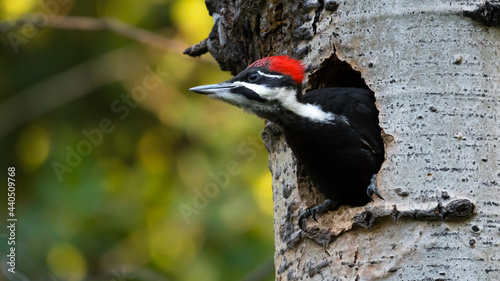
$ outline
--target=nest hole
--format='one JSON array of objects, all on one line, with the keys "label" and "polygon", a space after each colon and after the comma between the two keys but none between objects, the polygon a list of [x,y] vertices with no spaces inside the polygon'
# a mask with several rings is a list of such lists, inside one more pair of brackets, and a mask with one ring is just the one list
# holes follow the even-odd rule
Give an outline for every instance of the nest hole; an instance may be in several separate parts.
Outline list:
[{"label": "nest hole", "polygon": [[319,69],[309,76],[308,89],[315,89],[333,87],[349,87],[362,88],[372,91],[366,84],[359,71],[354,70],[350,64],[344,61],[339,60],[334,54],[333,56],[327,59],[320,65]]},{"label": "nest hole", "polygon": [[[375,101],[375,94],[367,85],[360,72],[353,69],[351,65],[345,61],[341,61],[335,54],[329,58],[322,62],[317,70],[312,73],[309,77],[308,84],[305,91],[316,89],[335,87],[360,88],[368,90],[373,95]],[[378,170],[379,172],[385,159],[385,147],[386,145],[382,128],[381,131],[381,136],[384,143],[382,154],[384,158]],[[378,124],[380,124],[380,118],[379,120],[380,113],[378,113]],[[373,64],[369,64],[368,67],[373,67]]]}]

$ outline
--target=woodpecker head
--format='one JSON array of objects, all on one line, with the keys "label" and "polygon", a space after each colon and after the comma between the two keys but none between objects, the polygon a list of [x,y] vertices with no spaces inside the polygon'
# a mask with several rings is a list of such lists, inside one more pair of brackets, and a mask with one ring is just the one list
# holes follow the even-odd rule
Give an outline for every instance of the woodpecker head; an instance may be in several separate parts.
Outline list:
[{"label": "woodpecker head", "polygon": [[300,95],[301,84],[304,77],[304,67],[300,61],[292,59],[287,56],[277,56],[273,57],[267,57],[256,61],[232,79],[223,83],[194,87],[189,90],[201,94],[205,94],[214,99],[221,100],[258,115],[262,111],[275,111],[277,106],[284,105],[288,102],[293,101],[297,101],[297,95]]},{"label": "woodpecker head", "polygon": [[301,103],[301,85],[305,75],[305,69],[301,62],[286,56],[276,56],[272,57],[268,57],[258,60],[251,64],[243,71],[230,80],[222,83],[195,87],[190,90],[196,93],[208,95],[209,97],[223,101],[236,106],[263,118],[273,121],[277,121],[277,116],[282,122],[285,115],[291,119],[295,119],[299,116],[316,121],[327,122],[332,119],[331,115],[324,112],[317,106],[310,104]]}]

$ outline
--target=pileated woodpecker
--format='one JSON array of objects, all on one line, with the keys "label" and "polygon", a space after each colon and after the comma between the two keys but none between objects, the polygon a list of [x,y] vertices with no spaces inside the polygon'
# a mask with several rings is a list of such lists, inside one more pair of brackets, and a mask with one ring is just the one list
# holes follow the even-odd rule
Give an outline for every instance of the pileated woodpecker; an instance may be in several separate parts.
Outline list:
[{"label": "pileated woodpecker", "polygon": [[316,221],[316,215],[335,208],[340,205],[361,206],[367,204],[371,199],[373,192],[382,199],[376,188],[376,176],[384,159],[384,148],[378,121],[378,114],[373,93],[369,90],[358,88],[325,88],[310,91],[302,95],[302,82],[305,75],[305,70],[301,62],[286,56],[265,57],[254,62],[231,80],[218,84],[195,87],[189,90],[226,102],[274,123],[281,129],[288,144],[298,160],[303,166],[316,187],[327,197],[324,203],[305,211],[300,215],[299,222],[300,229],[305,218],[312,216]]}]

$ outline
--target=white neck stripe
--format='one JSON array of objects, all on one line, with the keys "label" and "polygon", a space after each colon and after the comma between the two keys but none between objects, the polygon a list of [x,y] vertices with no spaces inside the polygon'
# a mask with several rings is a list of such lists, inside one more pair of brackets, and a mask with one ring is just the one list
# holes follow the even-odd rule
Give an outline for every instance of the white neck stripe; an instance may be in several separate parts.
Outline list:
[{"label": "white neck stripe", "polygon": [[297,102],[293,104],[287,104],[286,108],[290,110],[300,116],[311,119],[312,121],[325,122],[333,121],[335,119],[335,115],[331,113],[324,112],[319,106],[311,104],[306,104]]},{"label": "white neck stripe", "polygon": [[[335,119],[335,115],[331,113],[324,112],[318,105],[308,104],[298,102],[296,98],[296,90],[289,88],[269,88],[263,85],[254,84],[238,81],[234,83],[248,88],[264,98],[265,98],[271,101],[274,100],[279,100],[283,107],[293,112],[298,115],[309,119],[313,121],[325,122],[331,121]],[[268,110],[274,110],[273,108]]]}]

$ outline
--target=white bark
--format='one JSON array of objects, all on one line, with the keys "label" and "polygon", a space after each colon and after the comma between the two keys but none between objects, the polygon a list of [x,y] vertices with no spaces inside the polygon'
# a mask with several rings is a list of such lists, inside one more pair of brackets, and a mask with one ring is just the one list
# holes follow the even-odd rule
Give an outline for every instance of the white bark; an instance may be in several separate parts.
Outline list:
[{"label": "white bark", "polygon": [[314,35],[311,40],[301,42],[299,47],[311,46],[311,50],[303,60],[310,65],[318,65],[334,55],[360,72],[366,83],[375,93],[380,112],[381,126],[386,134],[386,159],[378,178],[378,187],[386,201],[378,199],[364,207],[351,208],[346,207],[319,217],[319,223],[308,220],[309,235],[300,231],[297,225],[298,213],[322,200],[297,174],[296,162],[276,128],[269,125],[264,134],[270,153],[275,210],[276,280],[500,280],[500,54],[500,27],[487,27],[462,15],[464,10],[474,10],[482,1],[414,1],[342,1],[336,12],[321,11]]}]

